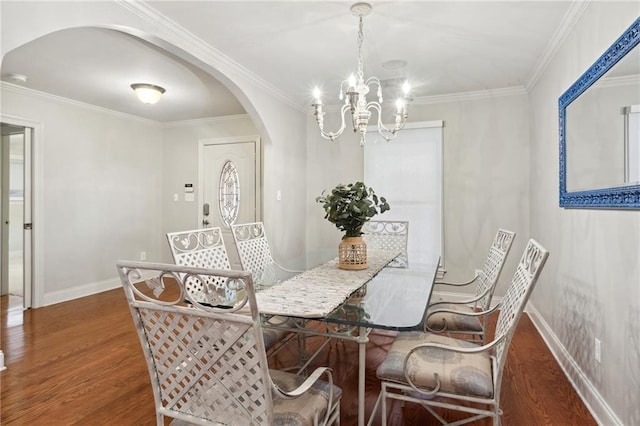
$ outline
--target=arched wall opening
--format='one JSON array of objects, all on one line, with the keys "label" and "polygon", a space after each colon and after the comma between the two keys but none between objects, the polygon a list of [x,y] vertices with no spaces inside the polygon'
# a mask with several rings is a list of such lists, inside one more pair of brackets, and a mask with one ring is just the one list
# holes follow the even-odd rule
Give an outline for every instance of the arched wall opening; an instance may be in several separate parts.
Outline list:
[{"label": "arched wall opening", "polygon": [[[201,46],[193,51],[179,46],[168,37],[162,37],[152,32],[137,29],[133,26],[89,23],[78,27],[92,27],[114,30],[140,38],[181,58],[213,76],[221,82],[237,97],[263,140],[264,152],[264,193],[270,193],[289,185],[283,192],[287,198],[277,204],[265,199],[263,210],[265,223],[273,229],[282,229],[282,223],[287,222],[287,231],[274,233],[271,239],[279,258],[287,257],[290,253],[299,253],[304,241],[304,209],[305,186],[304,171],[305,151],[304,147],[305,125],[304,114],[266,91],[249,76],[238,75],[215,66],[211,55],[206,54],[206,47]],[[62,272],[53,258],[41,265],[34,277],[41,293],[36,299],[35,307],[49,304],[117,286],[112,269],[106,263],[98,265],[94,259],[89,259],[87,271],[80,269],[71,274]],[[160,247],[164,243],[161,224],[155,219],[154,225],[145,231],[145,235],[130,235],[125,243],[138,247],[126,256],[119,256],[118,249],[113,252],[113,256],[135,258],[144,249],[139,241],[151,241]],[[43,218],[43,223],[36,240],[35,250],[49,254],[59,242],[51,239],[56,237],[53,231],[62,222]],[[51,106],[41,105],[34,110],[14,103],[10,109],[3,108],[3,113],[10,112],[10,116],[20,117],[44,124],[44,134],[49,137],[56,127],[39,119],[41,112]],[[41,171],[34,181],[47,182],[47,186],[39,189],[40,193],[35,195],[37,202],[33,208],[50,211],[49,206],[56,203],[49,193],[52,185],[47,177]],[[157,154],[146,160],[143,152],[137,152],[130,161],[132,167],[145,161],[159,161]],[[53,140],[45,136],[41,152],[35,155],[47,159]],[[3,84],[3,104],[9,105],[15,95]],[[163,175],[154,173],[148,184],[163,185]],[[145,207],[137,207],[136,220],[140,223],[146,219]],[[147,123],[143,125],[152,128],[153,140],[160,134],[160,127]],[[52,31],[77,28],[77,25],[57,25]],[[160,191],[151,197],[161,205],[164,194]],[[285,169],[281,166],[288,164],[303,164],[298,168]],[[146,254],[151,257],[162,257],[158,251],[151,250]],[[80,236],[92,232],[89,223],[86,230],[77,232]],[[129,204],[135,206],[136,200],[130,197]],[[290,221],[292,213],[300,218]],[[67,145],[68,154],[75,148]],[[39,36],[46,36],[47,32],[41,32]],[[73,251],[73,247],[68,247],[67,252]],[[7,51],[3,49],[3,61]],[[72,215],[65,220],[74,220]],[[153,146],[150,139],[147,146]],[[23,37],[24,42],[31,41]]]}]

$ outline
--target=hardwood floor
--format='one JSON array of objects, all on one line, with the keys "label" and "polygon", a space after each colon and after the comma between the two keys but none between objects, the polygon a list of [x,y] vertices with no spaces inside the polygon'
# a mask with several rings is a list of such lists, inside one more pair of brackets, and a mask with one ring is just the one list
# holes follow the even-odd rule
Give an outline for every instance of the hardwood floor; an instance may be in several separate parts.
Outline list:
[{"label": "hardwood floor", "polygon": [[[0,405],[0,423],[4,425],[155,425],[154,404],[148,374],[140,346],[122,290],[117,289],[85,298],[24,312],[21,324],[14,310],[7,309],[7,297],[0,298],[1,344],[8,369],[0,373],[1,400]],[[596,425],[594,420],[571,386],[529,319],[524,315],[512,342],[503,380],[502,401],[503,425]],[[333,368],[335,381],[344,391],[341,410],[341,425],[348,426],[356,424],[357,410],[357,344],[349,342],[334,341],[317,360],[317,365],[328,365]],[[389,333],[372,333],[367,352],[367,414],[371,411],[380,388],[374,372],[394,337]],[[425,410],[412,404],[394,404],[389,414],[390,425],[432,425],[439,424]],[[286,364],[293,354],[283,351],[273,362],[275,366]],[[459,418],[458,413],[443,413],[449,421]],[[489,425],[489,420],[474,424]]]}]

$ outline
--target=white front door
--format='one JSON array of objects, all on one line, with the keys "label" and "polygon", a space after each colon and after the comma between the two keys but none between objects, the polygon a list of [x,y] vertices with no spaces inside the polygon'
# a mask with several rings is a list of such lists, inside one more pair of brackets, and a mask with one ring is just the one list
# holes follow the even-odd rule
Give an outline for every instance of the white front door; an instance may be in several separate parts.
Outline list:
[{"label": "white front door", "polygon": [[241,269],[239,258],[231,232],[230,225],[257,221],[261,220],[261,199],[260,194],[261,182],[260,161],[261,152],[259,136],[217,139],[200,140],[199,195],[200,208],[199,213],[199,220],[201,227],[221,227],[232,269]]}]

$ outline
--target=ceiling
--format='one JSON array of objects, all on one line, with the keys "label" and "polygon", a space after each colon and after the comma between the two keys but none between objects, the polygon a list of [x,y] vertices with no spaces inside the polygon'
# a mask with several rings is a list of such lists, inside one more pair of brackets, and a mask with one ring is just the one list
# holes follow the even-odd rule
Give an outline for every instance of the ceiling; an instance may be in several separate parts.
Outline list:
[{"label": "ceiling", "polygon": [[[527,86],[531,83],[571,12],[572,1],[381,1],[372,3],[374,11],[364,19],[364,39],[363,50],[365,78],[373,75],[390,83],[383,94],[389,99],[394,89],[394,82],[409,79],[414,99],[425,97]],[[93,28],[79,28],[52,33],[9,52],[4,58],[1,69],[2,80],[32,89],[149,119],[165,122],[239,114],[245,111],[228,89],[209,74],[172,54],[140,39],[117,31]],[[182,28],[243,68],[303,109],[311,103],[311,90],[316,84],[324,90],[324,103],[338,103],[339,82],[355,71],[357,60],[356,40],[358,21],[349,11],[352,2],[338,1],[255,1],[150,1],[144,4],[162,15],[164,20]],[[168,90],[157,105],[145,105],[136,100],[129,85],[140,82],[161,85]],[[406,68],[386,69],[382,64],[395,60],[407,61]],[[28,76],[26,83],[15,82],[12,73]]]}]

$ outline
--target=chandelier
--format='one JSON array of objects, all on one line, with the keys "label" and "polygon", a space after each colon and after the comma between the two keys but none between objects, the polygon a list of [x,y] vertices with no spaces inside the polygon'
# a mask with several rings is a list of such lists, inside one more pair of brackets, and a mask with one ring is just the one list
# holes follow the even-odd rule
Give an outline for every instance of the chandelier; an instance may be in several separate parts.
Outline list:
[{"label": "chandelier", "polygon": [[[381,82],[377,77],[370,77],[364,80],[362,53],[362,45],[364,40],[363,23],[363,17],[369,15],[373,9],[369,3],[360,2],[351,6],[350,10],[353,15],[359,17],[359,25],[357,41],[358,57],[357,75],[352,75],[341,83],[340,88],[339,99],[346,101],[341,109],[341,127],[335,132],[328,132],[324,130],[324,118],[325,112],[323,111],[320,88],[316,87],[313,92],[314,102],[314,114],[322,136],[326,139],[333,141],[341,135],[345,129],[345,117],[348,110],[350,112],[354,132],[360,132],[360,145],[363,146],[366,142],[367,127],[373,111],[377,113],[377,125],[378,133],[387,141],[393,139],[406,123],[408,103],[412,100],[409,96],[410,88],[409,84],[406,80],[402,86],[403,96],[396,100],[394,112],[395,122],[391,130],[382,123],[382,104],[383,100]],[[367,101],[367,94],[377,86],[377,101]]]}]

